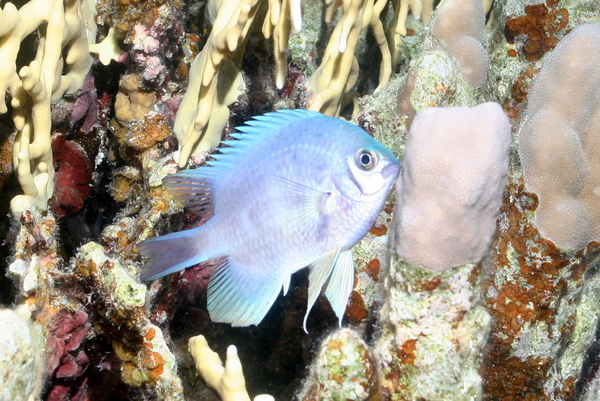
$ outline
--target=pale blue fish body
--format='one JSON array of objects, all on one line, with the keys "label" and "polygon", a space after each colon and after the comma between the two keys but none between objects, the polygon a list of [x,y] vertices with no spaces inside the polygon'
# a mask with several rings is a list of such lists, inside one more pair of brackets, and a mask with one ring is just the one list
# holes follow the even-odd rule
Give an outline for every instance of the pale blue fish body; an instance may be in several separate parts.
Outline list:
[{"label": "pale blue fish body", "polygon": [[323,288],[340,322],[354,283],[353,257],[350,250],[369,230],[383,207],[401,167],[393,154],[358,127],[345,121],[306,110],[282,110],[254,118],[239,128],[234,140],[225,141],[211,165],[192,170],[184,170],[165,178],[164,183],[173,194],[185,202],[188,208],[211,219],[200,227],[151,239],[138,244],[138,251],[149,259],[142,272],[142,279],[151,280],[209,259],[226,257],[210,278],[208,290],[208,310],[213,321],[230,323],[235,326],[258,325],[282,289],[287,292],[291,274],[310,265],[308,313]]}]

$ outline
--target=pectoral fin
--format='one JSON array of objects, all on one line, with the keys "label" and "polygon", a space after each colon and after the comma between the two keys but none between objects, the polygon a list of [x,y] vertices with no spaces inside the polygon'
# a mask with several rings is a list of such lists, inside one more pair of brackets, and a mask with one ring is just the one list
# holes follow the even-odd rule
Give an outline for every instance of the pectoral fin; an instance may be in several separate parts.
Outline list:
[{"label": "pectoral fin", "polygon": [[264,174],[256,179],[257,185],[261,185],[261,192],[265,202],[270,205],[269,216],[285,227],[293,227],[299,232],[308,232],[315,233],[317,240],[321,240],[326,235],[329,222],[328,200],[330,199],[331,194],[276,175]]}]

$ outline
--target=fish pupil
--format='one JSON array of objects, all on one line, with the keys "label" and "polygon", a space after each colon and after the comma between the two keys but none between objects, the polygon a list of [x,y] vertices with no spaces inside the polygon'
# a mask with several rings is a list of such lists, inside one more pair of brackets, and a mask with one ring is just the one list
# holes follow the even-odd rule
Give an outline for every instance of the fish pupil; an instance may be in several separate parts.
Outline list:
[{"label": "fish pupil", "polygon": [[367,166],[371,163],[371,156],[367,153],[363,153],[360,158],[360,161],[362,165],[366,167]]}]

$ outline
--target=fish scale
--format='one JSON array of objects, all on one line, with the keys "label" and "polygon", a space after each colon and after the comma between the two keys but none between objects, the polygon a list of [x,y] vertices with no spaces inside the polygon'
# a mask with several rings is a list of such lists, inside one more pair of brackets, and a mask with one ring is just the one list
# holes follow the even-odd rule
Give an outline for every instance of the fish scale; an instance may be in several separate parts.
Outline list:
[{"label": "fish scale", "polygon": [[209,219],[203,226],[146,240],[137,245],[139,253],[148,259],[140,276],[145,280],[151,280],[213,258],[223,257],[209,280],[207,308],[213,321],[230,323],[235,326],[245,326],[259,323],[282,290],[287,293],[291,275],[302,268],[309,267],[309,287],[307,315],[323,289],[341,323],[354,280],[354,270],[351,249],[367,232],[382,209],[400,169],[399,163],[391,152],[353,124],[315,112],[303,110],[283,110],[256,117],[241,127],[225,142],[209,165],[193,170],[184,170],[165,178],[164,185],[191,210]]}]

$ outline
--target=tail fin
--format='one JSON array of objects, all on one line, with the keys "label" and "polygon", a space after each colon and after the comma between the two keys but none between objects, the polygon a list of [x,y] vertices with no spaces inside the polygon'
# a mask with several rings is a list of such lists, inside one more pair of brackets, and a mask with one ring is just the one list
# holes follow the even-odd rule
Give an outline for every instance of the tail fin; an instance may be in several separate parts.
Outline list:
[{"label": "tail fin", "polygon": [[198,228],[189,230],[173,233],[167,235],[149,239],[142,242],[137,245],[138,252],[143,256],[149,258],[149,260],[142,269],[141,280],[152,280],[180,270],[206,260],[202,255],[197,244]]}]

